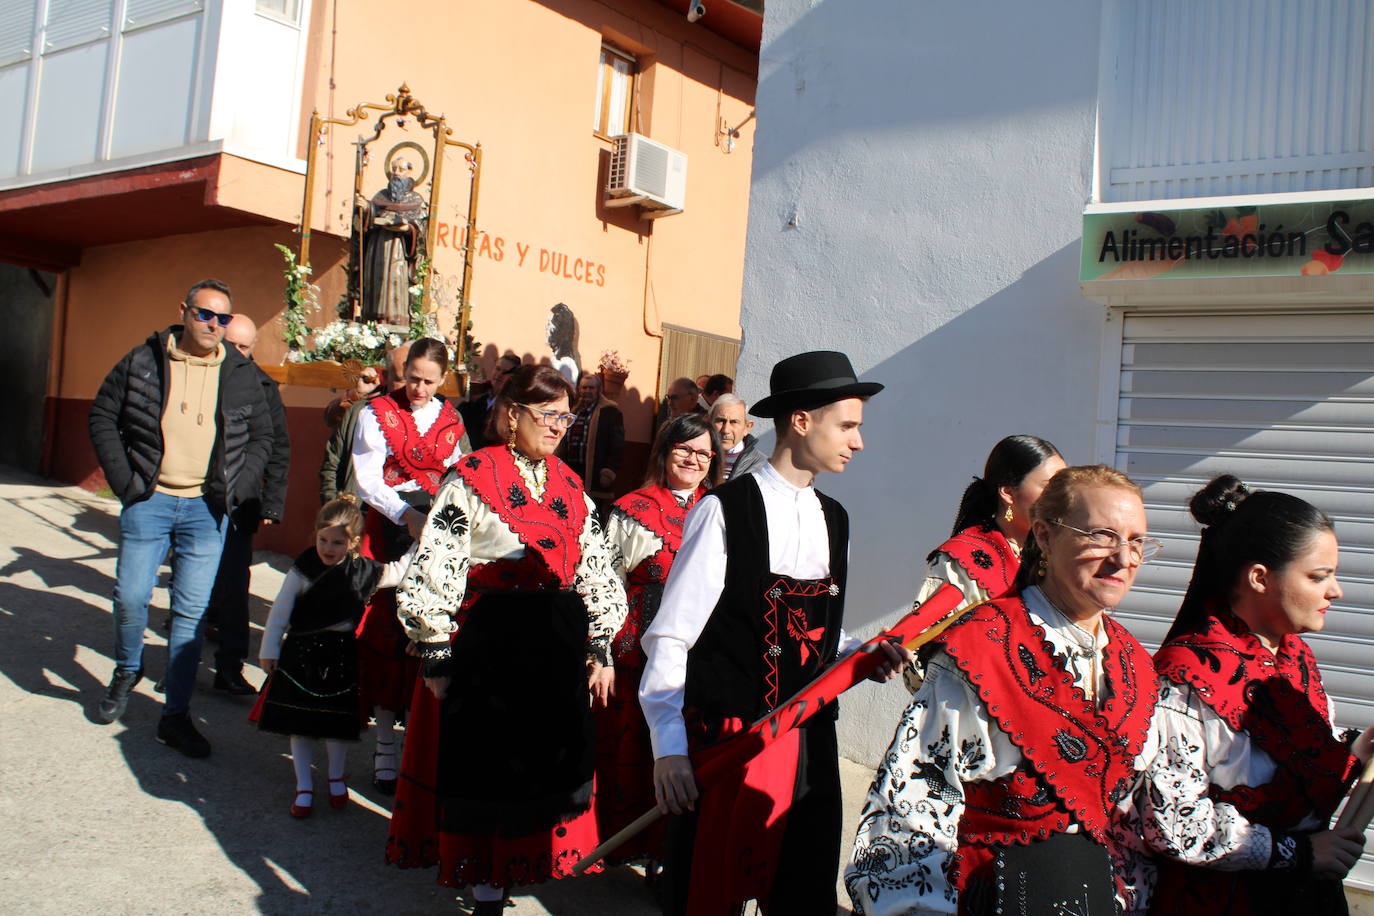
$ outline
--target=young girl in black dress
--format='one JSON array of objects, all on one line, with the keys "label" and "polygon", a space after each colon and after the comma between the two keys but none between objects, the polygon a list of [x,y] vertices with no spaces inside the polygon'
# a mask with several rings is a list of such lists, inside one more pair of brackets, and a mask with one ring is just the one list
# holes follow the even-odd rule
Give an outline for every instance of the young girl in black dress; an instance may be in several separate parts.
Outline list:
[{"label": "young girl in black dress", "polygon": [[314,545],[299,555],[286,577],[271,610],[262,640],[259,663],[270,677],[254,712],[261,730],[289,736],[297,790],[290,812],[297,819],[309,816],[313,808],[313,739],[324,739],[328,761],[329,803],[338,810],[347,806],[347,789],[344,776],[346,741],[357,741],[365,721],[359,704],[357,651],[355,631],[364,606],[376,589],[397,586],[414,551],[386,565],[357,554],[364,524],[357,498],[348,493],[324,505],[316,517]]}]

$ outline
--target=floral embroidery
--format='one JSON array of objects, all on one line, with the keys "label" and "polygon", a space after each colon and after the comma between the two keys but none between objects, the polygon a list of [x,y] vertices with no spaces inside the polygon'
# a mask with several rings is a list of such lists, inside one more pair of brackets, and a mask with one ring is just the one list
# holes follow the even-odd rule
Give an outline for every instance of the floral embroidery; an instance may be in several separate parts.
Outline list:
[{"label": "floral embroidery", "polygon": [[481,465],[481,458],[475,454],[470,454],[465,460],[465,464],[470,468],[475,469]]},{"label": "floral embroidery", "polygon": [[450,504],[444,506],[433,514],[430,519],[432,526],[455,537],[462,537],[468,531],[468,522],[465,513],[456,505]]},{"label": "floral embroidery", "polygon": [[981,549],[977,549],[972,552],[972,559],[975,564],[983,569],[990,569],[993,564],[993,559],[987,552]]},{"label": "floral embroidery", "polygon": [[560,497],[555,497],[548,506],[560,519],[567,520],[569,513],[569,508],[565,501]]},{"label": "floral embroidery", "polygon": [[1055,733],[1053,739],[1062,758],[1070,762],[1079,762],[1087,756],[1088,750],[1086,742],[1080,737],[1072,734],[1065,730],[1060,730]]},{"label": "floral embroidery", "polygon": [[1045,672],[1037,664],[1033,654],[1025,644],[1018,647],[1018,655],[1027,672],[1027,676],[1033,686],[1046,676]]},{"label": "floral embroidery", "polygon": [[516,484],[511,484],[508,490],[508,500],[511,506],[515,508],[520,508],[526,505],[528,501],[522,489]]}]

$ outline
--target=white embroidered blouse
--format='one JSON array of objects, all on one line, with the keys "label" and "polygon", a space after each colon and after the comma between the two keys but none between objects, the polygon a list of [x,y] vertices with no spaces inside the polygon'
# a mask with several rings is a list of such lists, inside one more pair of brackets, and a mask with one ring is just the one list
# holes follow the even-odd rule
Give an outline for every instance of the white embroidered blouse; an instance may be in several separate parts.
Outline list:
[{"label": "white embroidered blouse", "polygon": [[[441,485],[417,546],[415,557],[397,592],[397,613],[407,635],[426,655],[440,655],[459,626],[455,616],[462,603],[469,569],[498,559],[515,560],[524,556],[525,546],[489,505],[480,499],[463,478],[454,476]],[[580,554],[572,585],[585,601],[588,618],[588,653],[609,665],[609,643],[624,622],[628,610],[623,585],[614,568],[611,551],[597,518],[595,504],[583,493],[588,515],[579,537]],[[548,468],[544,461],[535,462],[518,455],[514,464],[535,499],[542,497]]]},{"label": "white embroidered blouse", "polygon": [[[947,878],[959,845],[958,828],[965,806],[964,783],[995,780],[1013,773],[1022,763],[1022,753],[1006,733],[990,720],[983,703],[962,672],[948,655],[939,650],[928,663],[925,680],[905,711],[866,799],[844,880],[857,916],[895,916],[918,913],[957,913],[957,890]],[[1063,658],[1075,682],[1091,699],[1106,687],[1101,655],[1110,641],[1103,627],[1096,637],[1069,620],[1046,600],[1037,587],[1022,592],[1032,622],[1042,627],[1055,654]],[[1136,770],[1143,770],[1155,751],[1149,739],[1136,759]]]}]

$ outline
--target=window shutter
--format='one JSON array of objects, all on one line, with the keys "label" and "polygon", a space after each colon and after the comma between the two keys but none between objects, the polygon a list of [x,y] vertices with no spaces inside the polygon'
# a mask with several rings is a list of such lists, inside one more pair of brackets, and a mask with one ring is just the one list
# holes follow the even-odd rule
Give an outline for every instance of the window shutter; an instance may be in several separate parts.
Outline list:
[{"label": "window shutter", "polygon": [[201,11],[203,7],[203,0],[128,0],[127,8],[122,28],[126,31],[173,19],[187,14]]},{"label": "window shutter", "polygon": [[45,28],[43,52],[49,53],[107,37],[111,34],[115,0],[50,0]]}]

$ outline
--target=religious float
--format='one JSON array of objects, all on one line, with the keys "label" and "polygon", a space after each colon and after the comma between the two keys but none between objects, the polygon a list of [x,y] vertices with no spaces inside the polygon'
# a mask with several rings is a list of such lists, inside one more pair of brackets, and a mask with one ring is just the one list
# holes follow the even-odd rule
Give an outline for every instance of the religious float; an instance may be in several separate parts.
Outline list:
[{"label": "religious float", "polygon": [[[361,103],[347,110],[344,118],[321,117],[317,111],[311,113],[298,251],[279,245],[285,264],[283,331],[288,353],[282,365],[262,367],[279,383],[340,389],[354,386],[363,367],[382,364],[387,349],[405,340],[432,336],[448,343],[453,367],[439,391],[452,397],[462,394],[476,347],[471,335],[471,293],[482,146],[454,140],[443,115],[431,115],[404,83],[382,103]],[[353,140],[354,158],[343,293],[335,306],[338,318],[317,328],[309,320],[320,309],[319,289],[312,281],[310,254],[316,187],[330,163],[320,164],[319,152],[333,131],[362,124],[377,112],[370,131]],[[466,205],[453,205],[450,220],[465,227],[461,244],[443,247],[440,261],[436,246],[445,164],[452,157],[462,169],[468,185]]]}]

